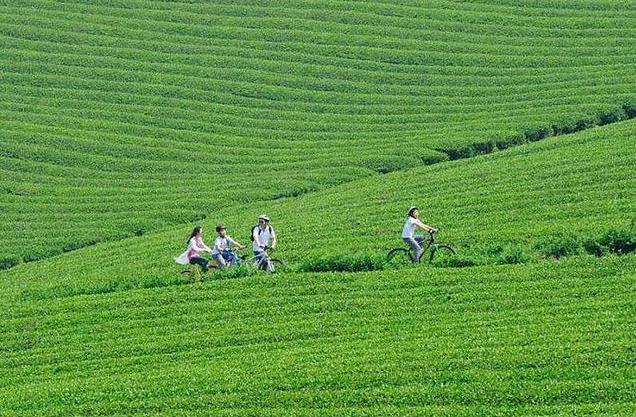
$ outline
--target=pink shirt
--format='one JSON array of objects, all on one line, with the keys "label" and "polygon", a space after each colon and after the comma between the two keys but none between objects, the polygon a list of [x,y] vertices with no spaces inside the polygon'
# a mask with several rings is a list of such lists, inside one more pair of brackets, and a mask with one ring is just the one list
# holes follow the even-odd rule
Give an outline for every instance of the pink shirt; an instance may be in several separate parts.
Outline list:
[{"label": "pink shirt", "polygon": [[199,253],[204,251],[211,252],[211,249],[205,245],[200,237],[194,237],[189,240],[187,250],[178,257],[174,258],[175,262],[182,264],[188,264],[191,258],[199,256]]}]

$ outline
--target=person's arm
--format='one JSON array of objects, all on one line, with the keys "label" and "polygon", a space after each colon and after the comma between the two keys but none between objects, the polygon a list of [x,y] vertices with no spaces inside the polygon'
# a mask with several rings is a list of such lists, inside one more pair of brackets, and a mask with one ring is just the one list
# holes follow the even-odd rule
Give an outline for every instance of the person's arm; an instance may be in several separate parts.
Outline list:
[{"label": "person's arm", "polygon": [[430,233],[431,233],[437,230],[437,229],[434,228],[425,224],[421,221],[418,219],[416,219],[415,222],[416,225],[422,229]]},{"label": "person's arm", "polygon": [[245,248],[245,246],[236,241],[229,237],[228,238],[228,242],[229,240],[230,244],[238,247],[241,249]]},{"label": "person's arm", "polygon": [[203,247],[205,251],[210,252],[213,250],[205,244],[202,239],[201,239],[200,243],[202,247]]},{"label": "person's arm", "polygon": [[271,249],[274,250],[276,249],[276,245],[277,241],[275,232],[273,228],[271,230]]}]

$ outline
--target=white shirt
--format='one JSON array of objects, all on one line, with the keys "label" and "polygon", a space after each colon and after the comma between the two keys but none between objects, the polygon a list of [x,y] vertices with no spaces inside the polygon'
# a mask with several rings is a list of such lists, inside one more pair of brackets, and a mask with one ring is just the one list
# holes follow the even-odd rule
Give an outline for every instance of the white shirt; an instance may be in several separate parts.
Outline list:
[{"label": "white shirt", "polygon": [[253,235],[254,239],[253,244],[253,251],[260,251],[262,246],[268,246],[271,239],[275,239],[276,235],[272,227],[268,225],[264,230],[259,227],[254,228]]},{"label": "white shirt", "polygon": [[423,227],[424,225],[420,220],[415,218],[411,216],[408,216],[405,224],[403,229],[402,236],[404,238],[412,238],[414,234],[414,232],[417,226]]},{"label": "white shirt", "polygon": [[233,239],[228,236],[224,237],[218,237],[216,239],[211,254],[216,255],[222,252],[230,250],[232,245],[238,245]]}]

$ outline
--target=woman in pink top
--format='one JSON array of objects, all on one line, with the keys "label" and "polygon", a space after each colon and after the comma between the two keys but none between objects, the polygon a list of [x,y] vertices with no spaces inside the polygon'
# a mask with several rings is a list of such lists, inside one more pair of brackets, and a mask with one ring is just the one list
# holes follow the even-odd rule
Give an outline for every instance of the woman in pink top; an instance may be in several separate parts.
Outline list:
[{"label": "woman in pink top", "polygon": [[200,256],[200,252],[211,252],[211,249],[203,242],[202,237],[203,230],[200,226],[196,226],[187,241],[188,246],[185,252],[175,259],[176,262],[180,264],[198,264],[205,273],[208,269],[208,260]]}]

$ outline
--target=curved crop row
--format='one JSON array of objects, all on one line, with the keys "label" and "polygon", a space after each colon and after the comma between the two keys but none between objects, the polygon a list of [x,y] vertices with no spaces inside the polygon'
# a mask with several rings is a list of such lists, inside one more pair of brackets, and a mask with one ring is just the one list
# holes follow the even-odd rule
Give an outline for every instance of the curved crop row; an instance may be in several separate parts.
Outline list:
[{"label": "curved crop row", "polygon": [[[173,414],[178,411],[194,415],[202,409],[228,415],[270,414],[274,406],[280,415],[314,415],[313,409],[320,409],[320,415],[375,415],[419,413],[465,415],[507,413],[530,415],[559,415],[579,411],[594,414],[628,412],[634,399],[628,383],[634,376],[629,350],[632,331],[629,311],[634,258],[609,258],[601,260],[581,259],[556,265],[512,266],[466,270],[401,271],[359,274],[310,274],[212,282],[197,288],[179,287],[122,292],[117,294],[37,300],[27,299],[11,305],[0,324],[3,335],[0,387],[5,411],[16,414],[60,415],[88,413],[99,415],[140,413]],[[11,295],[3,290],[0,300],[4,304]]]},{"label": "curved crop row", "polygon": [[0,143],[1,252],[14,260],[35,260],[91,243],[147,233],[172,225],[213,217],[216,211],[243,203],[284,199],[342,183],[499,148],[552,133],[565,133],[625,118],[624,106],[633,106],[636,9],[625,3],[548,1],[521,6],[503,0],[477,4],[441,0],[409,3],[328,1],[215,3],[151,2],[140,0],[117,4],[41,1],[0,5],[0,72],[0,116],[4,123]]},{"label": "curved crop row", "polygon": [[[390,248],[401,245],[400,235],[405,209],[414,203],[421,207],[424,221],[442,229],[440,239],[454,243],[462,255],[482,255],[491,253],[504,256],[531,251],[542,240],[567,232],[591,239],[599,237],[608,230],[628,227],[633,219],[636,186],[630,169],[634,164],[634,120],[571,134],[470,159],[454,161],[377,176],[315,191],[299,197],[267,202],[256,201],[220,210],[192,221],[203,224],[208,242],[214,238],[214,225],[221,222],[228,224],[230,235],[244,243],[248,242],[248,232],[259,213],[266,212],[272,218],[280,240],[278,256],[296,264],[331,256],[384,256]],[[26,279],[44,294],[70,295],[110,292],[143,287],[162,287],[186,282],[187,278],[178,275],[172,257],[183,250],[184,240],[191,226],[167,229],[160,233],[149,233],[153,225],[147,225],[132,212],[123,211],[120,218],[122,229],[144,236],[89,248],[42,263],[36,268],[24,265],[4,273],[6,285],[13,286]],[[82,243],[82,236],[89,236],[95,217],[87,214],[81,219],[92,225],[71,239]],[[45,245],[47,241],[25,231],[34,241]],[[70,224],[75,213],[56,224]],[[121,263],[122,251],[127,254],[127,262]]]}]

